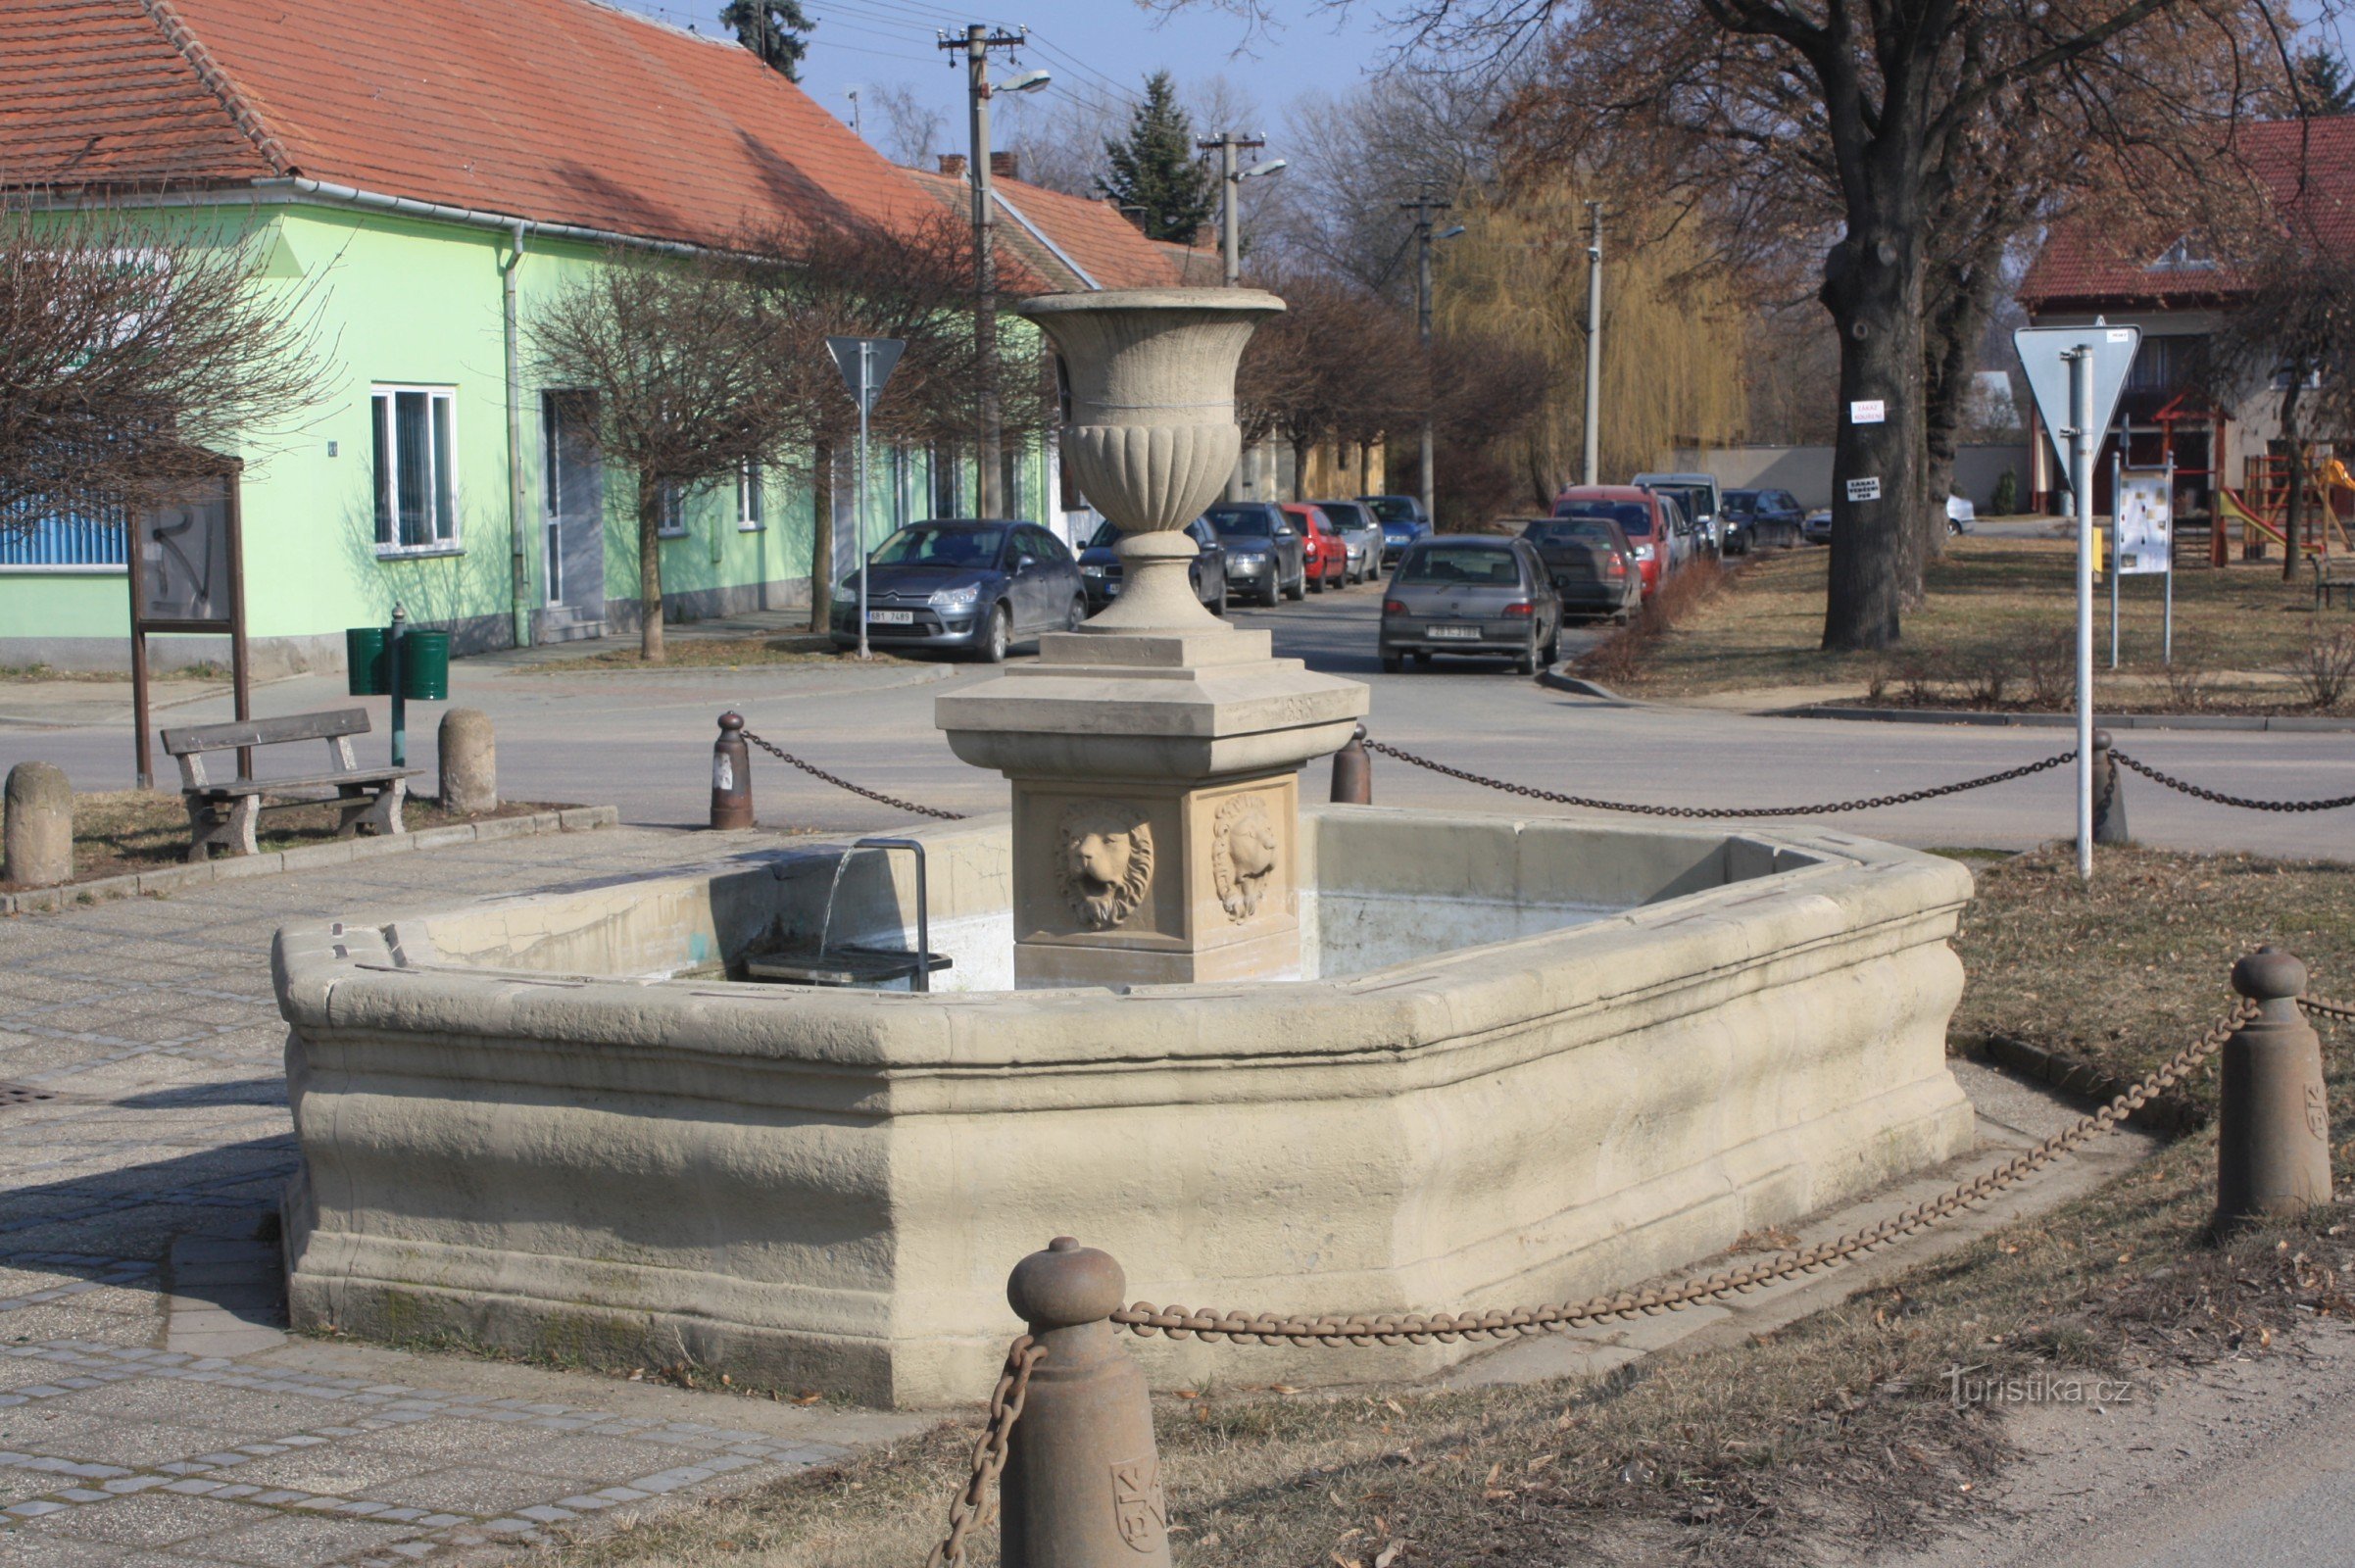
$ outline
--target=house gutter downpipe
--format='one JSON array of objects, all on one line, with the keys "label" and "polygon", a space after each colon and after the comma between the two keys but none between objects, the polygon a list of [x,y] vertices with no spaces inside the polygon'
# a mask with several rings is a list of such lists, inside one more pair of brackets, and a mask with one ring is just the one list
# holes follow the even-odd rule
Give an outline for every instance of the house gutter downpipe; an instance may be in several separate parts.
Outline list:
[{"label": "house gutter downpipe", "polygon": [[514,223],[512,253],[501,269],[509,458],[509,519],[512,564],[511,580],[511,611],[513,647],[523,648],[531,642],[528,543],[523,466],[524,458],[516,273],[525,250],[525,222],[518,220]]}]

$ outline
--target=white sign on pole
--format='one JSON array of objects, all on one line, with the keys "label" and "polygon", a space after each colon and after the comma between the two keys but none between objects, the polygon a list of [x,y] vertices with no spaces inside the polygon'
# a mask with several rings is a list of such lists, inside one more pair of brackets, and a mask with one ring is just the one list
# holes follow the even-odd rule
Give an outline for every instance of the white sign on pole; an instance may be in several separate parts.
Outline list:
[{"label": "white sign on pole", "polygon": [[1886,423],[1886,400],[1857,400],[1850,403],[1850,420],[1854,425]]},{"label": "white sign on pole", "polygon": [[2122,575],[2162,573],[2170,569],[2172,551],[2172,514],[2169,469],[2122,470],[2118,477],[2114,507],[2117,570]]},{"label": "white sign on pole", "polygon": [[1881,479],[1877,476],[1846,479],[1844,486],[1846,500],[1853,503],[1880,499],[1882,494]]},{"label": "white sign on pole", "polygon": [[2063,434],[2076,424],[2072,404],[2071,356],[2083,353],[2090,379],[2090,430],[2107,430],[2138,347],[2140,331],[2134,327],[2114,328],[2098,322],[2091,326],[2017,328],[2014,340],[2040,421],[2065,473],[2072,457]]}]

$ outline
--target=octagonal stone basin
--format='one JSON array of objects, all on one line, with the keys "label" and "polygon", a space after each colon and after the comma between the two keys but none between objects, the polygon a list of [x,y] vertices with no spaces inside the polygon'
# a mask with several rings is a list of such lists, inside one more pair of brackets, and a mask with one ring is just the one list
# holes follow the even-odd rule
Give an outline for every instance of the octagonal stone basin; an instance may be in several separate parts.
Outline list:
[{"label": "octagonal stone basin", "polygon": [[[748,955],[811,944],[842,850],[802,843],[655,878],[600,882],[376,923],[288,927],[273,950],[302,1165],[285,1201],[293,1321],[393,1340],[438,1335],[627,1366],[694,1361],[745,1384],[828,1391],[875,1403],[921,1407],[985,1396],[1015,1324],[1003,1294],[1010,1263],[1055,1234],[1075,1234],[1122,1260],[1135,1298],[1277,1311],[1462,1309],[1534,1303],[1620,1288],[1965,1151],[1973,1115],[1944,1061],[1944,1033],[1963,976],[1947,942],[1972,884],[1958,864],[1826,829],[1748,832],[1354,808],[1302,811],[1303,981],[1010,992],[1008,825],[1004,817],[927,830],[933,947],[956,960],[933,996],[745,984],[729,978]],[[1135,1341],[1156,1382],[1215,1376],[1300,1383],[1430,1373],[1481,1348],[1434,1345],[1375,1352],[1221,1346]],[[863,854],[840,880],[836,938],[913,948],[910,863]]]}]

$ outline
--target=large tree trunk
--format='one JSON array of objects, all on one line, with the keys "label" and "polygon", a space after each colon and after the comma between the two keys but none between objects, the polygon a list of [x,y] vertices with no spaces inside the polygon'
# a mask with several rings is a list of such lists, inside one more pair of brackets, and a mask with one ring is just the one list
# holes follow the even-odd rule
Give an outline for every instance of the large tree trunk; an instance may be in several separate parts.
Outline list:
[{"label": "large tree trunk", "polygon": [[2289,467],[2286,501],[2283,519],[2284,556],[2281,578],[2286,582],[2294,579],[2299,564],[2298,556],[2304,497],[2304,468],[2299,409],[2306,373],[2303,367],[2293,366],[2281,404],[2281,431]]},{"label": "large tree trunk", "polygon": [[[1887,196],[1876,219],[1856,222],[1828,256],[1820,296],[1840,329],[1841,349],[1829,583],[1822,646],[1829,651],[1873,650],[1899,639],[1909,529],[1918,528],[1926,501],[1922,474],[1924,344],[1916,155],[1893,180],[1887,170],[1875,170],[1876,196]],[[1856,422],[1855,405],[1881,402],[1885,416],[1877,422]]]},{"label": "large tree trunk", "polygon": [[1926,596],[1926,566],[1944,556],[1948,537],[1944,502],[1950,491],[1964,420],[1974,399],[1980,342],[2001,279],[1998,245],[1987,247],[1994,254],[1961,259],[1947,274],[1924,285],[1934,299],[1926,317],[1924,415],[1924,508],[1911,539],[1905,589],[1907,606],[1918,609]]},{"label": "large tree trunk", "polygon": [[810,633],[820,635],[830,632],[834,590],[834,551],[832,451],[830,444],[820,440],[813,449],[811,482],[813,501],[812,538],[810,564],[811,591]]},{"label": "large tree trunk", "polygon": [[664,662],[664,623],[661,557],[662,482],[650,472],[640,472],[637,477],[637,508],[640,566],[642,660],[653,664]]},{"label": "large tree trunk", "polygon": [[1306,481],[1309,457],[1314,445],[1313,440],[1295,438],[1291,443],[1295,459],[1295,470],[1292,488],[1292,499],[1296,504],[1307,501]]}]

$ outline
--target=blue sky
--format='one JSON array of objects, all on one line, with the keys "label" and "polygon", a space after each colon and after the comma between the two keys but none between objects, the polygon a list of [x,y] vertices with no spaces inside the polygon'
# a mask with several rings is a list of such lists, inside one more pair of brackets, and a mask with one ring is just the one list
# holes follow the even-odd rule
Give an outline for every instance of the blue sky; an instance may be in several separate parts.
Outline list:
[{"label": "blue sky", "polygon": [[[1272,35],[1251,36],[1242,19],[1202,3],[1168,19],[1126,0],[1017,0],[1006,11],[953,9],[934,0],[805,0],[805,11],[817,23],[802,72],[804,85],[818,103],[847,122],[852,116],[845,89],[857,84],[911,86],[961,134],[964,110],[962,80],[935,46],[936,31],[978,22],[1011,32],[1027,24],[1036,45],[1021,55],[1024,68],[1046,68],[1056,78],[1049,94],[1070,93],[1090,100],[1132,96],[1152,70],[1167,68],[1187,86],[1218,74],[1259,107],[1268,127],[1281,122],[1283,104],[1300,92],[1346,92],[1380,63],[1385,46],[1371,4],[1362,4],[1344,21],[1314,7],[1313,0],[1273,0],[1286,24]],[[616,0],[621,4],[705,32],[721,32],[714,19],[724,0]]]}]

